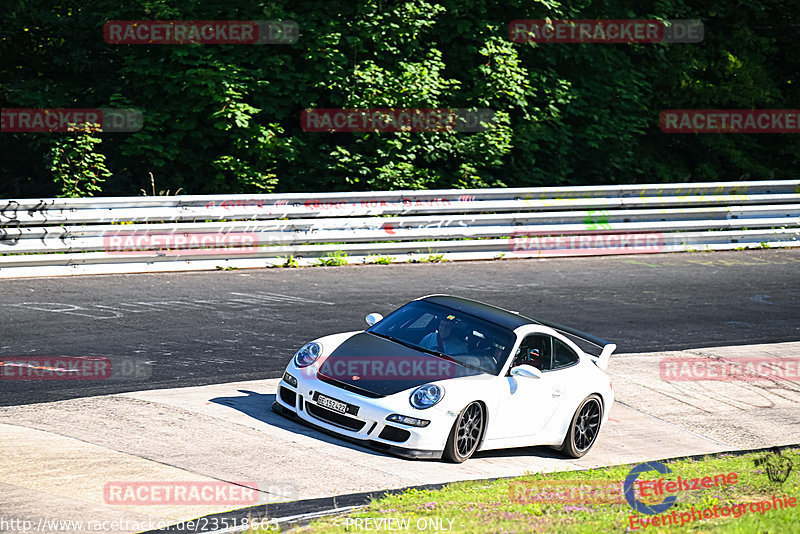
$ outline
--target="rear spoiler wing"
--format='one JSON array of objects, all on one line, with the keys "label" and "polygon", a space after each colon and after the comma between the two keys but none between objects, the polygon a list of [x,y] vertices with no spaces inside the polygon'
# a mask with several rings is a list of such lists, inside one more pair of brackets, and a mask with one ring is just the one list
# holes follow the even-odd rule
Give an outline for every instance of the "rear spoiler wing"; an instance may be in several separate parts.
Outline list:
[{"label": "rear spoiler wing", "polygon": [[595,364],[602,370],[607,370],[609,359],[611,355],[618,346],[603,339],[567,326],[526,316],[526,318],[536,323],[553,329],[557,331],[580,339],[602,349],[600,355],[589,354]]},{"label": "rear spoiler wing", "polygon": [[590,355],[595,363],[600,369],[605,371],[607,369],[610,356],[617,347],[617,344],[608,344],[603,347],[601,354],[597,357]]}]

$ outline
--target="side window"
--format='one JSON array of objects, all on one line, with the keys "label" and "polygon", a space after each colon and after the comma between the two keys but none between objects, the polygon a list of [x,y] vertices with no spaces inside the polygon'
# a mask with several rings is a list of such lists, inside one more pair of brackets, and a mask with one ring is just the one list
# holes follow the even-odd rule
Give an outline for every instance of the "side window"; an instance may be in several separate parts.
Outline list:
[{"label": "side window", "polygon": [[522,342],[517,352],[513,365],[528,364],[533,366],[543,371],[547,371],[552,369],[551,337],[541,334],[534,334],[526,337]]},{"label": "side window", "polygon": [[578,362],[579,358],[577,354],[573,350],[560,340],[554,338],[555,356],[552,369],[557,369],[569,366]]}]

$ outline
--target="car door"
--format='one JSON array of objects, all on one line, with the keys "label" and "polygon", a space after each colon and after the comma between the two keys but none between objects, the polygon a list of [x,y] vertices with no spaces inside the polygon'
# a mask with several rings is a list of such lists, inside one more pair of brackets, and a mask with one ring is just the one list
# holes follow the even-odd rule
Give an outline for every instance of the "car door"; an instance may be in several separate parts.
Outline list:
[{"label": "car door", "polygon": [[[565,378],[563,372],[552,370],[554,363],[554,340],[551,336],[543,334],[531,334],[524,338],[514,358],[508,375],[504,377],[503,388],[498,410],[495,416],[495,424],[498,431],[496,435],[508,438],[531,436],[539,432],[549,421],[557,410],[564,396]],[[514,376],[510,374],[511,369],[522,364],[532,365],[541,371],[541,378]]]}]

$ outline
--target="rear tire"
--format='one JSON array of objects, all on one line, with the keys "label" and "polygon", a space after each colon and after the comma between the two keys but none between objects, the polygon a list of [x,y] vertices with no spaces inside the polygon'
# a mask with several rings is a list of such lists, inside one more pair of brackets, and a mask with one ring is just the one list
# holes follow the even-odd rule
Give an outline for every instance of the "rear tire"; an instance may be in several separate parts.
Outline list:
[{"label": "rear tire", "polygon": [[456,463],[462,463],[471,457],[477,449],[484,430],[485,422],[484,410],[482,405],[478,402],[473,402],[466,406],[456,419],[447,441],[444,452],[444,456],[450,461]]},{"label": "rear tire", "polygon": [[559,449],[566,455],[573,458],[579,458],[583,456],[590,450],[596,439],[599,432],[602,419],[602,405],[600,396],[593,394],[588,397],[580,404],[573,417],[564,441]]}]

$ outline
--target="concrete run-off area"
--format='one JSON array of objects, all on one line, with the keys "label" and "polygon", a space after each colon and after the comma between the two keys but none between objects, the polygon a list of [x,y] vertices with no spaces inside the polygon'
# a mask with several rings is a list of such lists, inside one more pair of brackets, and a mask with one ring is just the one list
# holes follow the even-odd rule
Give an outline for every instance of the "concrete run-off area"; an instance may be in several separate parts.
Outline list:
[{"label": "concrete run-off area", "polygon": [[594,448],[582,459],[568,460],[541,446],[479,453],[464,464],[400,459],[354,445],[284,419],[270,410],[279,380],[273,379],[137,392],[0,408],[0,514],[4,520],[30,521],[40,532],[65,530],[57,521],[84,521],[70,525],[69,531],[88,532],[117,520],[117,532],[135,532],[252,504],[218,500],[168,502],[126,501],[109,495],[109,489],[143,484],[211,485],[226,490],[254,489],[258,503],[271,503],[464,480],[514,476],[532,472],[575,470],[716,452],[800,443],[800,381],[791,372],[697,380],[665,372],[664,361],[692,362],[696,371],[698,360],[716,364],[748,359],[795,362],[800,342],[612,356],[609,370],[617,400]]}]

